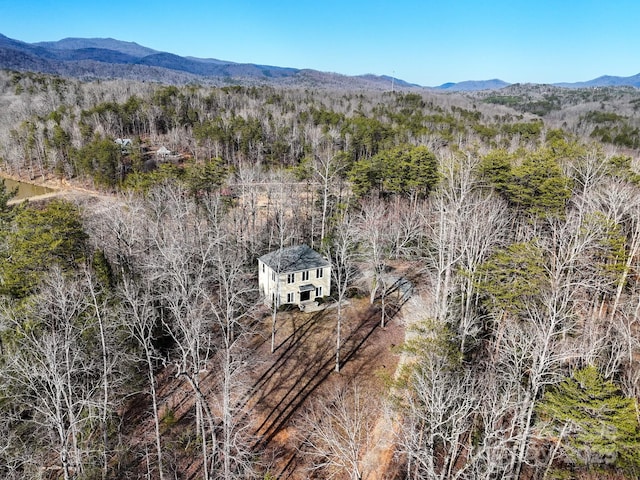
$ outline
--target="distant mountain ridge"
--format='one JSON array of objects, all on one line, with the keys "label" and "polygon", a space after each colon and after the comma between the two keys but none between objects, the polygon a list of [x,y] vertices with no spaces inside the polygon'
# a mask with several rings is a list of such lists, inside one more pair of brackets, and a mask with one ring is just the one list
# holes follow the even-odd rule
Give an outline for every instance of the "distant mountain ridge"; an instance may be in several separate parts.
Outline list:
[{"label": "distant mountain ridge", "polygon": [[122,41],[111,38],[66,38],[58,41],[51,41],[34,43],[31,45],[42,47],[46,49],[57,50],[78,50],[92,48],[117,51],[121,53],[135,57],[141,58],[148,55],[159,53],[157,50],[142,46],[134,42],[130,42]]},{"label": "distant mountain ridge", "polygon": [[[549,84],[553,86],[567,88],[585,88],[608,87],[617,87],[626,86],[640,88],[640,73],[635,75],[627,77],[613,76],[605,75],[588,81],[578,82],[564,82]],[[434,88],[438,90],[455,91],[463,92],[466,91],[492,90],[497,90],[514,84],[512,84],[499,79],[493,79],[481,81],[465,81],[457,83],[446,83]]]},{"label": "distant mountain ridge", "polygon": [[[202,82],[216,84],[254,84],[263,83],[283,85],[314,86],[330,86],[336,88],[368,88],[381,90],[421,88],[428,88],[440,91],[465,92],[484,90],[497,90],[513,84],[497,79],[445,83],[436,87],[425,87],[385,75],[374,75],[370,74],[351,76],[314,70],[254,64],[246,64],[212,58],[183,57],[171,53],[158,51],[135,43],[108,38],[66,38],[62,40],[28,43],[6,37],[0,33],[0,68],[54,74],[84,79],[98,79],[121,78],[168,83]],[[566,88],[579,88],[621,86],[640,87],[640,74],[628,77],[611,76],[605,75],[589,81],[569,83],[556,83],[551,85]]]},{"label": "distant mountain ridge", "polygon": [[0,34],[0,68],[32,71],[86,79],[97,78],[121,78],[172,83],[205,82],[217,84],[241,83],[248,84],[263,83],[301,85],[326,85],[338,88],[366,88],[383,89],[421,87],[402,80],[368,74],[354,77],[312,70],[254,64],[245,64],[211,58],[182,57],[177,55],[148,48],[133,42],[126,42],[109,38],[66,38],[59,41],[28,43],[12,39]]},{"label": "distant mountain ridge", "polygon": [[499,79],[490,79],[492,80],[474,81],[465,81],[457,83],[453,83],[451,82],[443,84],[435,88],[439,90],[456,91],[467,91],[490,90],[495,90],[511,85],[508,83]]},{"label": "distant mountain ridge", "polygon": [[640,73],[629,77],[611,76],[607,75],[599,77],[595,79],[584,82],[564,83],[559,83],[553,84],[556,86],[570,88],[606,87],[625,86],[640,87]]}]

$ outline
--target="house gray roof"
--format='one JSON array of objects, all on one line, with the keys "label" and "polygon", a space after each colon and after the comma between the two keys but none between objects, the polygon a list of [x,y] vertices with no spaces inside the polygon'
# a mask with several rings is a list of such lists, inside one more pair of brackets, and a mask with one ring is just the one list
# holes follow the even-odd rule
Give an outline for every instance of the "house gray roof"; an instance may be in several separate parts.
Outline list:
[{"label": "house gray roof", "polygon": [[280,250],[276,250],[261,257],[258,259],[278,273],[293,272],[329,266],[331,264],[317,252],[306,245],[298,245],[300,246],[287,247]]}]

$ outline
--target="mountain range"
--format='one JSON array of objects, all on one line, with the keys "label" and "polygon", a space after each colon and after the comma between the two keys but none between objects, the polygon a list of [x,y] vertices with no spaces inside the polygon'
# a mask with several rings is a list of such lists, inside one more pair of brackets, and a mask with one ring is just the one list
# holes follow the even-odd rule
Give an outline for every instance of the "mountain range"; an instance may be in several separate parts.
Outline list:
[{"label": "mountain range", "polygon": [[[233,84],[271,84],[307,86],[320,86],[355,89],[361,88],[387,90],[394,88],[431,88],[444,91],[462,91],[495,90],[508,86],[508,82],[497,79],[448,83],[435,87],[425,87],[385,75],[368,75],[349,76],[310,69],[301,69],[235,62],[209,58],[184,57],[142,46],[136,43],[107,38],[67,38],[57,41],[28,43],[12,39],[0,34],[0,68],[60,75],[88,80],[118,78],[179,84],[193,82],[218,85]],[[640,87],[640,73],[630,77],[603,76],[588,81],[572,83],[558,83],[552,85],[568,88],[580,88],[614,86],[625,86]]]},{"label": "mountain range", "polygon": [[53,42],[28,43],[12,39],[0,34],[0,68],[14,70],[53,74],[87,80],[117,78],[178,84],[193,82],[218,85],[233,84],[274,84],[308,86],[327,86],[341,88],[391,89],[393,84],[400,89],[420,86],[386,76],[366,75],[352,77],[309,69],[301,69],[243,63],[207,58],[184,57],[151,49],[132,42],[126,42],[108,38],[68,38]]}]

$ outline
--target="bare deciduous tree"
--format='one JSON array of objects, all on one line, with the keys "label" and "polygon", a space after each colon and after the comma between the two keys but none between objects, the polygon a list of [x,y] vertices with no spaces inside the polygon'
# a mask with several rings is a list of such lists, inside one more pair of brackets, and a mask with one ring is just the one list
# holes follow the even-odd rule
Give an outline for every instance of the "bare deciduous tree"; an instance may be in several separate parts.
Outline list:
[{"label": "bare deciduous tree", "polygon": [[311,460],[311,471],[321,471],[324,478],[349,478],[353,480],[362,480],[367,474],[366,466],[362,462],[364,453],[374,447],[374,428],[379,412],[379,406],[375,400],[376,396],[371,396],[355,383],[352,387],[345,386],[337,388],[326,397],[313,402],[305,412],[298,427],[303,441],[300,452]]},{"label": "bare deciduous tree", "polygon": [[428,478],[433,479],[448,479],[465,478],[467,470],[473,465],[470,459],[472,452],[467,440],[479,403],[470,371],[458,371],[445,356],[434,354],[427,358],[420,359],[420,365],[410,376],[411,393],[407,397],[406,404],[407,412],[405,416],[407,424],[403,428],[401,443],[403,453],[407,454],[407,478],[414,479]]},{"label": "bare deciduous tree", "polygon": [[388,222],[390,221],[388,214],[388,207],[384,202],[373,198],[364,201],[361,206],[361,211],[355,223],[358,234],[361,258],[367,266],[372,278],[369,297],[371,305],[373,304],[379,291],[381,300],[381,326],[385,327],[386,317],[386,295],[387,285],[386,264],[389,254]]},{"label": "bare deciduous tree", "polygon": [[86,294],[81,281],[67,280],[57,268],[46,279],[31,309],[23,312],[24,317],[15,317],[12,327],[15,332],[15,342],[7,359],[6,380],[17,409],[25,413],[25,422],[33,427],[32,433],[36,442],[39,435],[52,439],[51,448],[57,452],[60,469],[65,480],[69,480],[83,472],[92,454],[93,447],[85,433],[101,423],[93,412],[103,381],[100,360],[94,356],[90,318],[87,314]]},{"label": "bare deciduous tree", "polygon": [[122,275],[118,296],[120,298],[124,324],[141,349],[145,365],[152,405],[152,409],[157,467],[159,480],[164,480],[163,456],[161,439],[159,410],[158,405],[157,384],[154,367],[159,357],[154,346],[155,334],[159,321],[155,295],[152,291],[149,284],[142,278],[135,280],[128,275]]},{"label": "bare deciduous tree", "polygon": [[352,220],[348,213],[344,213],[332,236],[332,241],[328,248],[328,254],[332,262],[332,277],[336,293],[337,309],[335,370],[337,373],[340,369],[340,353],[342,338],[343,302],[345,301],[348,288],[353,282],[357,276],[358,272],[354,264],[357,252],[356,251],[357,244],[356,235]]}]

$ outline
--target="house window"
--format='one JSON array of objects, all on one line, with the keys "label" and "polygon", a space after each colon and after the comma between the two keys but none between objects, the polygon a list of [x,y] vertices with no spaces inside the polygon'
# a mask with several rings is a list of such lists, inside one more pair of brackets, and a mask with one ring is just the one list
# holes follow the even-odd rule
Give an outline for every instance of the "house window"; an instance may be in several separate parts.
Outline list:
[{"label": "house window", "polygon": [[264,274],[265,270],[265,264],[262,264],[262,271]]},{"label": "house window", "polygon": [[287,293],[287,303],[294,303],[294,293]]},{"label": "house window", "polygon": [[321,287],[316,287],[315,292],[315,296],[318,297],[322,297],[322,287],[320,286]]},{"label": "house window", "polygon": [[302,281],[308,281],[309,279],[309,271],[303,271],[302,274]]},{"label": "house window", "polygon": [[323,270],[322,268],[318,268],[317,270],[316,268],[316,278],[322,278],[323,276]]},{"label": "house window", "polygon": [[290,273],[288,274],[287,275],[287,283],[290,284],[295,282],[295,275],[294,273]]},{"label": "house window", "polygon": [[272,272],[272,281],[275,281],[275,272]]}]

